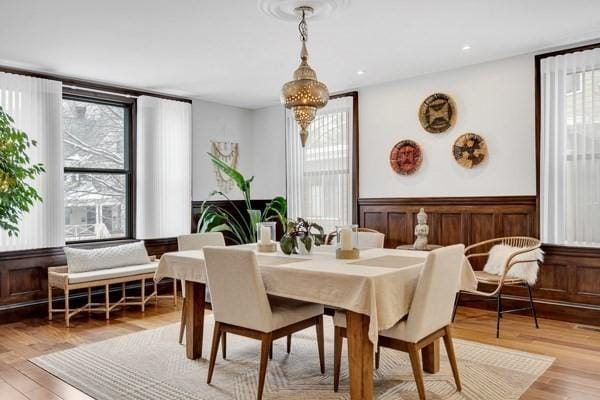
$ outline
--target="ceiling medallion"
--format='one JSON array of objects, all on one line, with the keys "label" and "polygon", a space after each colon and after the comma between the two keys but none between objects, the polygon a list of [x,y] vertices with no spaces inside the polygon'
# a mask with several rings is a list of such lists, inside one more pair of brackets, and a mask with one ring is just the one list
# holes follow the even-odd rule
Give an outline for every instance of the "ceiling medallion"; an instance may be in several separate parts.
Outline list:
[{"label": "ceiling medallion", "polygon": [[317,80],[316,73],[308,64],[308,55],[306,44],[308,37],[306,17],[312,14],[314,8],[307,6],[296,7],[295,11],[302,17],[299,26],[300,37],[302,44],[300,56],[301,61],[299,67],[294,71],[293,80],[288,82],[283,85],[281,93],[281,102],[288,109],[292,109],[296,121],[300,127],[300,136],[303,148],[306,143],[308,135],[308,127],[315,118],[317,110],[323,107],[327,104],[329,97],[329,92],[327,86]]}]

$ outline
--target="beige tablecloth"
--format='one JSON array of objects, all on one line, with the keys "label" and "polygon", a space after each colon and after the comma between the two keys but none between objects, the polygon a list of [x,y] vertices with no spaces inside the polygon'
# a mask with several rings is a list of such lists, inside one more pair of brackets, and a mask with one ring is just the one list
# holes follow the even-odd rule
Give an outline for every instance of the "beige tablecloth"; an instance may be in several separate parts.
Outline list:
[{"label": "beige tablecloth", "polygon": [[[360,260],[337,260],[332,249],[328,247],[320,247],[312,254],[308,256],[295,255],[287,256],[280,252],[274,253],[257,253],[257,259],[266,289],[269,294],[322,304],[352,311],[370,316],[369,338],[376,345],[379,331],[390,328],[403,318],[408,312],[414,292],[427,252],[389,249],[376,249],[362,250]],[[203,252],[199,250],[167,253],[162,256],[155,276],[156,281],[168,277],[195,282],[206,283],[206,271],[204,264]],[[474,289],[477,285],[474,274],[469,265],[464,264],[461,278],[461,289]],[[236,246],[242,248],[256,249],[255,245]]]}]

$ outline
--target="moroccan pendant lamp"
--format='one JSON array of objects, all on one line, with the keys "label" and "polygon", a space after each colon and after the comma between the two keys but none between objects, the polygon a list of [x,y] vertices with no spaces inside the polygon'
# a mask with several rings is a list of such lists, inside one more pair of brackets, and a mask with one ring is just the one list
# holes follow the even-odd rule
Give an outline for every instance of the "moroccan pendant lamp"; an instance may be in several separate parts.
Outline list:
[{"label": "moroccan pendant lamp", "polygon": [[295,120],[300,125],[300,136],[303,148],[306,143],[308,135],[308,127],[315,118],[317,110],[323,107],[327,104],[329,97],[329,92],[327,86],[321,82],[317,80],[316,73],[308,64],[308,54],[306,46],[308,35],[306,20],[306,16],[313,14],[313,8],[308,6],[303,6],[295,9],[296,13],[302,17],[299,26],[300,38],[302,42],[300,57],[301,61],[299,67],[294,71],[293,80],[288,82],[283,85],[281,93],[281,102],[287,109],[291,109],[294,113]]}]

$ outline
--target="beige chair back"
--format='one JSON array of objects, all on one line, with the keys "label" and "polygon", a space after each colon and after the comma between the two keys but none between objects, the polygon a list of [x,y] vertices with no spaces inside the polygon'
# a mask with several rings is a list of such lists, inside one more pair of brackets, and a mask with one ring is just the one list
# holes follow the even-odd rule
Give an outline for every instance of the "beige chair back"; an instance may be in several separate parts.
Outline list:
[{"label": "beige chair back", "polygon": [[206,233],[201,233],[182,235],[178,236],[178,247],[179,251],[194,250],[200,250],[206,246],[225,246],[225,242],[223,234],[220,232],[208,232]]},{"label": "beige chair back", "polygon": [[358,231],[357,235],[358,237],[358,248],[362,250],[373,248],[384,248],[385,235],[382,233],[374,231],[372,232],[368,232]]},{"label": "beige chair back", "polygon": [[254,252],[250,250],[235,249],[224,247],[209,247],[203,249],[207,271],[208,285],[212,299],[212,308],[215,320],[219,322],[256,330],[268,333],[271,329],[272,314],[270,306]]},{"label": "beige chair back", "polygon": [[459,289],[460,279],[464,250],[464,245],[460,244],[438,249],[430,252],[425,262],[421,276],[417,285],[408,316],[406,328],[406,338],[415,343],[424,338],[428,335],[451,323],[454,299]]}]

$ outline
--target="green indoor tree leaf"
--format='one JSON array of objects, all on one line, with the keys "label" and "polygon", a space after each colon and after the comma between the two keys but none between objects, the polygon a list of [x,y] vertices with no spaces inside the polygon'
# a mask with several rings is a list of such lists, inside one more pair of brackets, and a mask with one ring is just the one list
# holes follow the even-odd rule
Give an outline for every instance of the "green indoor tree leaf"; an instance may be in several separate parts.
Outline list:
[{"label": "green indoor tree leaf", "polygon": [[9,236],[18,236],[19,231],[18,224],[23,215],[30,211],[31,207],[38,201],[43,201],[37,190],[29,183],[45,171],[41,163],[32,164],[26,150],[38,144],[34,140],[30,140],[26,133],[14,127],[14,121],[0,106],[0,229],[7,231]]}]

